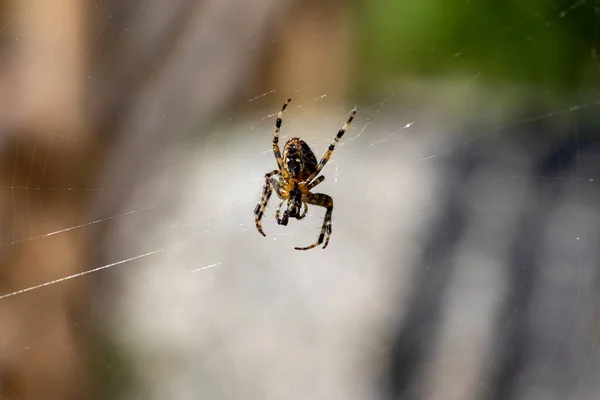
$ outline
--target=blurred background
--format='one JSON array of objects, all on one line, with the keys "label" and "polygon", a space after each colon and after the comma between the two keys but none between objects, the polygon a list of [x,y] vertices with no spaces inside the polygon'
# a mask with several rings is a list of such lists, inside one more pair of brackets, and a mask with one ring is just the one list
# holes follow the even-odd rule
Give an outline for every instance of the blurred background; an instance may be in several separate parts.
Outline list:
[{"label": "blurred background", "polygon": [[[57,0],[51,1],[10,0],[0,5],[0,399],[597,399],[600,393],[600,74],[600,0],[328,1]],[[294,251],[317,240],[324,215],[323,208],[311,207],[305,220],[278,227],[273,216],[278,202],[273,198],[263,218],[266,239],[255,230],[253,211],[260,196],[265,174],[276,167],[271,145],[276,115],[287,97],[293,99],[283,119],[282,144],[291,137],[303,137],[319,159],[355,105],[357,116],[323,171],[326,180],[314,190],[331,195],[335,203],[332,239],[326,250]]]}]

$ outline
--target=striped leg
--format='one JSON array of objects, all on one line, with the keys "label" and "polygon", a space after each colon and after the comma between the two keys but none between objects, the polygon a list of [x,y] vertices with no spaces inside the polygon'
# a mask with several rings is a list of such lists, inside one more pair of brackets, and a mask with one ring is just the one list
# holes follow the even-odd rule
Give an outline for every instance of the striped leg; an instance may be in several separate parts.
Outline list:
[{"label": "striped leg", "polygon": [[308,211],[308,206],[306,202],[302,202],[303,207],[304,205],[304,209],[303,212],[296,218],[299,220],[303,219],[306,215]]},{"label": "striped leg", "polygon": [[325,180],[325,176],[322,175],[320,176],[307,185],[307,189],[310,190]]},{"label": "striped leg", "polygon": [[310,181],[316,177],[321,171],[326,164],[334,150],[335,146],[344,134],[350,125],[356,113],[356,109],[352,110],[352,111],[350,116],[344,125],[339,131],[321,160],[316,170],[306,181]]},{"label": "striped leg", "polygon": [[331,197],[327,195],[319,193],[315,193],[307,196],[305,200],[308,204],[312,204],[327,208],[326,211],[325,217],[319,237],[316,243],[306,247],[295,247],[296,250],[308,250],[318,246],[325,241],[323,249],[327,247],[331,235],[332,229],[332,223],[333,201]]},{"label": "striped leg", "polygon": [[[282,206],[285,201],[283,198],[277,210],[275,215],[277,220],[280,225],[287,225],[287,222],[289,217],[284,213],[284,219],[280,219],[280,211]],[[308,211],[308,206],[306,202],[302,202],[302,205],[303,209],[301,214],[296,217],[296,219],[300,220],[304,218],[306,215]]]},{"label": "striped leg", "polygon": [[270,177],[269,180],[270,183],[275,192],[276,195],[282,200],[284,199],[281,193],[281,187],[279,182],[278,179],[274,178],[275,177]]},{"label": "striped leg", "polygon": [[282,123],[283,114],[289,103],[292,99],[288,99],[283,105],[280,111],[276,120],[276,126],[274,135],[273,140],[273,149],[274,153],[279,169],[281,170],[283,165],[283,161],[281,156],[281,152],[278,144],[279,140],[279,134]]},{"label": "striped leg", "polygon": [[273,170],[265,175],[265,182],[263,187],[263,191],[260,199],[254,211],[255,219],[255,223],[258,231],[264,236],[266,236],[262,229],[262,226],[260,222],[270,197],[272,193],[272,188],[271,184],[269,180],[272,176],[280,173],[280,170]]},{"label": "striped leg", "polygon": [[287,225],[288,218],[286,214],[285,218],[285,222],[284,220],[280,218],[280,212],[283,205],[285,201],[285,199],[282,199],[276,211],[275,215],[276,221],[277,219],[278,224],[283,225]]}]

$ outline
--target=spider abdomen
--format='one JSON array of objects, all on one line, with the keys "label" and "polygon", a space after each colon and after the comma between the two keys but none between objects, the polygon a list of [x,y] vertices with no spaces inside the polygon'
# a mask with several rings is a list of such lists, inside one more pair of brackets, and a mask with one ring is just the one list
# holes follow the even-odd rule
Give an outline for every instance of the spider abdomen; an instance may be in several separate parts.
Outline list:
[{"label": "spider abdomen", "polygon": [[286,144],[283,150],[283,159],[285,168],[288,170],[292,178],[302,181],[308,178],[313,173],[316,171],[318,164],[316,157],[306,142],[298,138],[291,138]]}]

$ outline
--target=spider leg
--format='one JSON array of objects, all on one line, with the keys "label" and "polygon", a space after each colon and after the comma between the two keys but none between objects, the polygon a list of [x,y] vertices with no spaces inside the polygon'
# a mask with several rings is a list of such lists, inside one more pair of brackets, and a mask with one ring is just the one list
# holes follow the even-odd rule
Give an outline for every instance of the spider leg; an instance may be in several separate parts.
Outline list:
[{"label": "spider leg", "polygon": [[284,199],[282,199],[276,211],[275,216],[278,223],[278,224],[286,226],[288,222],[288,220],[287,209],[284,213],[284,217],[282,218],[280,218],[280,211],[282,207],[286,200]]},{"label": "spider leg", "polygon": [[327,247],[331,235],[332,229],[332,223],[333,201],[331,197],[327,195],[319,193],[314,194],[310,194],[306,195],[305,199],[306,203],[311,204],[317,205],[326,208],[326,212],[324,221],[321,230],[320,234],[316,243],[306,247],[295,247],[296,250],[307,250],[311,249],[320,245],[324,242],[323,249]]},{"label": "spider leg", "polygon": [[299,220],[303,219],[306,215],[308,211],[308,206],[306,202],[302,202],[303,207],[304,205],[304,211],[296,218]]},{"label": "spider leg", "polygon": [[279,134],[282,123],[283,114],[289,103],[292,99],[288,99],[283,105],[281,109],[278,114],[278,116],[276,120],[276,124],[275,131],[273,139],[273,149],[274,153],[279,169],[281,170],[283,166],[283,162],[280,149],[278,144],[279,140]]},{"label": "spider leg", "polygon": [[339,131],[321,160],[315,171],[306,181],[310,181],[316,177],[321,171],[326,164],[334,150],[337,143],[341,138],[344,134],[350,125],[356,113],[356,108],[352,110],[352,111],[348,119],[344,125]]},{"label": "spider leg", "polygon": [[[277,220],[278,224],[282,225],[287,226],[289,219],[289,217],[288,210],[285,210],[281,219],[280,216],[280,211],[283,204],[286,200],[287,199],[283,199],[279,205],[279,206],[276,212],[275,216]],[[308,211],[308,206],[306,202],[302,202],[302,205],[304,208],[303,212],[300,215],[296,216],[296,219],[300,220],[304,218],[306,215]]]},{"label": "spider leg", "polygon": [[272,193],[272,188],[270,180],[271,176],[281,173],[278,169],[265,174],[265,181],[261,197],[254,211],[256,227],[260,234],[266,236],[262,229],[262,226],[260,222],[270,197]]},{"label": "spider leg", "polygon": [[278,180],[273,177],[271,177],[270,176],[269,181],[279,199],[284,200],[284,198],[282,194],[281,193],[281,186]]},{"label": "spider leg", "polygon": [[[278,209],[276,211],[275,216],[278,223],[278,224],[286,226],[288,223],[289,219],[288,210],[284,211],[283,218],[280,218],[280,211],[286,199],[282,198],[282,200],[279,205]],[[295,218],[299,220],[300,220],[304,218],[306,215],[308,211],[308,206],[306,202],[302,202],[302,205],[304,208],[302,213]]]},{"label": "spider leg", "polygon": [[325,180],[325,176],[322,175],[318,177],[317,178],[307,185],[307,189],[310,190]]}]

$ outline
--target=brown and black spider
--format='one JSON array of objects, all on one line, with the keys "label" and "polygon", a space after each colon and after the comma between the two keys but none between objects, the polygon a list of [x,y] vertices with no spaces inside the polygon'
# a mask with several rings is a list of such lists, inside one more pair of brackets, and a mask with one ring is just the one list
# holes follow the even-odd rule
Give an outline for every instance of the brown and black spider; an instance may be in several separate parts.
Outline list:
[{"label": "brown and black spider", "polygon": [[[327,247],[332,231],[332,222],[333,201],[330,196],[320,193],[311,193],[311,189],[324,181],[325,177],[319,174],[329,159],[337,143],[349,127],[356,113],[356,108],[352,112],[347,121],[339,131],[321,160],[318,164],[315,155],[306,143],[298,138],[292,138],[285,144],[282,157],[278,143],[283,114],[291,99],[288,99],[283,105],[276,120],[276,126],[273,141],[273,148],[278,168],[266,174],[262,195],[254,211],[256,227],[261,234],[265,236],[260,221],[273,189],[281,201],[275,213],[276,221],[281,225],[287,225],[289,218],[304,219],[308,210],[308,204],[314,204],[326,208],[325,219],[317,242],[307,247],[294,247],[298,250],[308,250],[320,245],[325,240],[323,249]],[[285,201],[289,202],[287,208],[280,219],[280,211]],[[279,179],[275,179],[274,175],[279,175]]]}]

